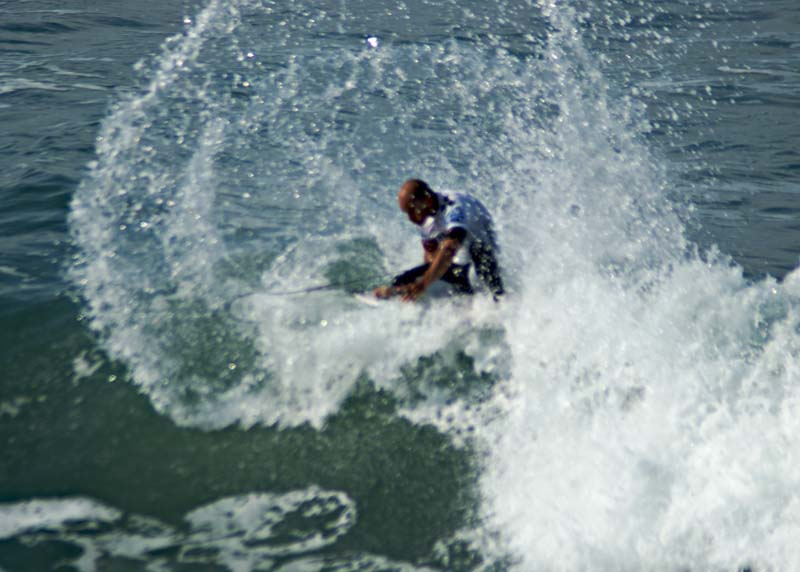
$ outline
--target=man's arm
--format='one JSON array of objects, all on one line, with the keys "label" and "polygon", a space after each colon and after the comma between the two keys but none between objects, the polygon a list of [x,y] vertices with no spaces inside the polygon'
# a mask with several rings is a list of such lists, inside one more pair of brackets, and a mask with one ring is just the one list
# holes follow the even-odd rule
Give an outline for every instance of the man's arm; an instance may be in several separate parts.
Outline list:
[{"label": "man's arm", "polygon": [[426,239],[422,241],[422,245],[424,253],[424,262],[428,264],[432,263],[438,251],[439,247],[439,241],[436,239]]},{"label": "man's arm", "polygon": [[[440,243],[437,251],[432,256],[428,270],[415,282],[403,288],[403,301],[414,301],[418,299],[422,296],[429,286],[441,278],[448,270],[458,250],[466,236],[466,230],[460,227],[457,227],[450,230],[447,234],[445,239]],[[426,262],[429,254],[426,249]]]}]

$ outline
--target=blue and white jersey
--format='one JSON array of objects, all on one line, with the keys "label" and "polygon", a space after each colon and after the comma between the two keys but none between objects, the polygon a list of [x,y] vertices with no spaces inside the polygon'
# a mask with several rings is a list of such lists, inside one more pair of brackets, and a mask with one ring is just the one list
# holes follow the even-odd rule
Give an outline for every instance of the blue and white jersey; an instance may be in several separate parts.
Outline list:
[{"label": "blue and white jersey", "polygon": [[431,241],[442,242],[447,232],[455,228],[463,228],[467,234],[452,262],[462,265],[470,262],[469,246],[475,241],[479,241],[492,248],[496,249],[491,217],[485,206],[475,198],[463,193],[449,192],[440,192],[436,194],[439,204],[439,209],[436,215],[428,217],[420,226],[420,232],[424,243]]}]

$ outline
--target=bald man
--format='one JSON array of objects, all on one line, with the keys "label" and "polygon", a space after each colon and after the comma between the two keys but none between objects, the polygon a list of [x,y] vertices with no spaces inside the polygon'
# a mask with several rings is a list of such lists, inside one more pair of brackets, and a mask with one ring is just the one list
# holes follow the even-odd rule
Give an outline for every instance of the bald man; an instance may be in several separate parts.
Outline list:
[{"label": "bald man", "polygon": [[423,180],[409,179],[402,185],[398,194],[398,206],[420,230],[424,255],[424,263],[395,277],[390,286],[382,286],[374,290],[375,297],[386,298],[398,295],[405,301],[414,301],[420,298],[432,284],[440,280],[449,284],[456,293],[473,294],[473,289],[469,281],[469,266],[474,263],[476,273],[496,299],[504,292],[496,257],[497,250],[491,217],[487,209],[476,199],[463,193],[435,192]]}]

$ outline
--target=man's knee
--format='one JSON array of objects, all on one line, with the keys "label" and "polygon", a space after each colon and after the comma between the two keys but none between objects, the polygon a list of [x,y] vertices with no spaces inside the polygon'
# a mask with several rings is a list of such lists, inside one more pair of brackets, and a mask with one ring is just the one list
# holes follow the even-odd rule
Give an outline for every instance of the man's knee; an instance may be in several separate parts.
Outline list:
[{"label": "man's knee", "polygon": [[503,283],[495,254],[495,250],[491,246],[481,243],[475,243],[471,249],[471,254],[475,263],[476,273],[495,296],[502,295],[504,292]]}]

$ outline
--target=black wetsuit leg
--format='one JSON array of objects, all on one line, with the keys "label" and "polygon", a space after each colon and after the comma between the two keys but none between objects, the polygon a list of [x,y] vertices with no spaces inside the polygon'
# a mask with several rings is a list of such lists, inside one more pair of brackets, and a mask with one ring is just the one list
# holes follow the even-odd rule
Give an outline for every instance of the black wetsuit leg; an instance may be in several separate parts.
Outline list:
[{"label": "black wetsuit leg", "polygon": [[[465,265],[461,265],[451,264],[446,273],[442,276],[441,280],[453,285],[458,293],[463,294],[472,294],[473,290],[469,282],[469,264]],[[410,269],[396,276],[392,282],[392,286],[397,286],[406,285],[414,282],[426,272],[430,265],[428,262],[424,264]]]},{"label": "black wetsuit leg", "polygon": [[479,241],[475,241],[470,246],[470,254],[475,266],[477,274],[496,298],[504,294],[504,288],[494,248],[490,245]]}]

